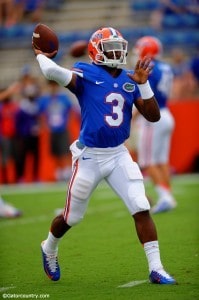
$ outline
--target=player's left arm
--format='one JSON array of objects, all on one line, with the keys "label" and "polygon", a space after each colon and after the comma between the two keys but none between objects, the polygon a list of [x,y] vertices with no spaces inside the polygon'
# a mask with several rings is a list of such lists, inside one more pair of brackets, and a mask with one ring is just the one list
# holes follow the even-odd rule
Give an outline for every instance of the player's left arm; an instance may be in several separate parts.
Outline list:
[{"label": "player's left arm", "polygon": [[150,65],[151,60],[149,58],[145,58],[143,59],[138,61],[135,67],[134,74],[128,74],[129,77],[136,82],[140,92],[142,98],[138,98],[134,103],[139,112],[149,121],[152,122],[157,122],[160,118],[160,112],[158,104],[154,96],[154,94],[150,86],[148,79],[148,77],[152,69],[151,64]]}]

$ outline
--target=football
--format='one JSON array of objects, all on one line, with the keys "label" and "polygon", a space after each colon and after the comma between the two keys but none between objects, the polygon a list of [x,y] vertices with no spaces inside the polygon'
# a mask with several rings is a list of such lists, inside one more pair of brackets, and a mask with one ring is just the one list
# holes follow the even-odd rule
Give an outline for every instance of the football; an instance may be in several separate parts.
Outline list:
[{"label": "football", "polygon": [[87,53],[87,49],[88,43],[86,40],[80,40],[78,41],[77,41],[73,43],[72,44],[69,50],[70,55],[75,58],[80,57],[86,54]]},{"label": "football", "polygon": [[[55,51],[56,50],[58,51],[59,46],[59,42],[58,38],[56,34],[51,28],[44,24],[38,23],[40,24],[37,24],[34,30],[32,37],[32,41],[33,45],[36,49],[40,50],[45,53],[51,53]],[[55,57],[56,53],[54,56]]]}]

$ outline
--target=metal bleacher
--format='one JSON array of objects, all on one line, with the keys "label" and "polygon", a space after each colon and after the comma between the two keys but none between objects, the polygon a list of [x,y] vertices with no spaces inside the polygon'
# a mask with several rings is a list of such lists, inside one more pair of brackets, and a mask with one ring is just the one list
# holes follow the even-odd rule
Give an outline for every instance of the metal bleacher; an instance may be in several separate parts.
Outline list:
[{"label": "metal bleacher", "polygon": [[[97,1],[93,0],[62,0],[62,4],[60,8],[53,7],[45,9],[41,22],[46,24],[55,30],[59,37],[60,43],[60,49],[55,61],[68,66],[73,63],[73,59],[67,55],[67,51],[71,43],[79,39],[88,39],[91,33],[101,26],[111,26],[120,30],[128,41],[131,47],[136,39],[143,35],[150,34],[158,36],[162,41],[165,47],[166,51],[170,51],[170,47],[179,46],[191,53],[199,44],[198,24],[195,24],[191,18],[184,18],[184,25],[172,24],[172,20],[166,20],[163,29],[158,31],[150,27],[150,12],[154,9],[158,1],[150,0],[146,1],[128,0],[103,0]],[[31,38],[35,25],[24,20],[25,21],[12,28],[0,28],[0,63],[1,67],[0,78],[0,88],[7,86],[15,80],[19,78],[21,70],[25,64],[30,64],[34,73],[39,74],[39,70],[31,48]]]}]

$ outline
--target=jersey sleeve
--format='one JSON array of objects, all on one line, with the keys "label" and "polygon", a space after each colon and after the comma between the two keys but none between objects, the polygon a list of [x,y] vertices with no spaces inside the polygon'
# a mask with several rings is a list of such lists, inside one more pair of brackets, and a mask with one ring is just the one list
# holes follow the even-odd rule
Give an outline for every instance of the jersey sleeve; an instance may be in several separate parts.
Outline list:
[{"label": "jersey sleeve", "polygon": [[81,94],[83,89],[84,89],[84,82],[86,81],[91,83],[95,83],[96,78],[99,76],[100,76],[98,68],[94,68],[96,67],[92,64],[80,62],[76,62],[72,68],[72,72],[76,74],[77,76],[76,86],[76,90],[72,92],[77,95],[80,94]]}]

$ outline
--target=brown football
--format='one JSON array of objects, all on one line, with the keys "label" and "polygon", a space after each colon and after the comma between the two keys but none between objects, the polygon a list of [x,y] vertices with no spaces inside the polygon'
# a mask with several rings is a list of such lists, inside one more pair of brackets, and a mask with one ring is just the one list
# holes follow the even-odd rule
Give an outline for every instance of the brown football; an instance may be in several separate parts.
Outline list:
[{"label": "brown football", "polygon": [[77,41],[71,44],[71,46],[69,50],[70,55],[73,57],[80,57],[86,54],[87,53],[87,49],[88,43],[86,40],[80,40],[78,41]]},{"label": "brown football", "polygon": [[59,46],[59,42],[58,38],[56,34],[51,28],[44,24],[38,23],[40,24],[37,24],[34,30],[32,37],[32,41],[33,45],[35,48],[40,50],[45,53],[51,53],[55,51],[56,49],[58,52]]}]

